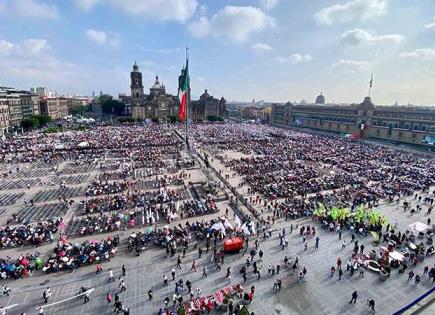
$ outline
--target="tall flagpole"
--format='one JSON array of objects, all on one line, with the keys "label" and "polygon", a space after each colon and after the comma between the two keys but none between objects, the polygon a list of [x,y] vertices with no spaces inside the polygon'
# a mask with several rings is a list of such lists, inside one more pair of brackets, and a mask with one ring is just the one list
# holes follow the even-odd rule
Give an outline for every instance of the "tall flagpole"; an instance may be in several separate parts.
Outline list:
[{"label": "tall flagpole", "polygon": [[371,96],[371,92],[373,81],[373,72],[371,75],[371,79],[369,83],[369,91],[368,96],[370,97]]},{"label": "tall flagpole", "polygon": [[[188,108],[190,93],[190,84],[189,75],[187,72],[187,79],[188,81],[186,99],[186,110],[185,129],[185,140],[187,149],[189,149],[188,136],[188,115],[189,111]],[[187,66],[188,58],[188,48],[186,45],[186,64]],[[188,69],[185,70],[188,71]]]}]

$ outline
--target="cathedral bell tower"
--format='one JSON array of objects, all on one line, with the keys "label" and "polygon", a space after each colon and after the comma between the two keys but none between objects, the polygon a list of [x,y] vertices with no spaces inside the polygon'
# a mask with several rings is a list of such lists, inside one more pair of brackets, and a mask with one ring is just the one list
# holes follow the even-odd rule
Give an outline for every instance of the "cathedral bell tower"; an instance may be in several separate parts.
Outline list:
[{"label": "cathedral bell tower", "polygon": [[142,82],[142,74],[139,70],[139,66],[135,62],[133,66],[133,70],[130,75],[131,79],[131,95],[133,99],[134,100],[138,100],[143,98],[144,94],[144,90]]}]

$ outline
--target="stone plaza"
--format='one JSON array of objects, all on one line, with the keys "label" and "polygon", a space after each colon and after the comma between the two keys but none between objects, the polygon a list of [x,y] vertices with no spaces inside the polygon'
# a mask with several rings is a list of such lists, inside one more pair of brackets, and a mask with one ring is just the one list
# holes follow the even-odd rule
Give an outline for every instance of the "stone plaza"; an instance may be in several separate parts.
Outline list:
[{"label": "stone plaza", "polygon": [[[181,279],[192,283],[192,291],[196,293],[199,287],[201,296],[213,295],[217,290],[240,283],[247,292],[255,285],[255,295],[247,309],[255,314],[371,314],[366,300],[375,299],[377,314],[391,314],[431,289],[434,283],[423,271],[424,267],[434,268],[434,256],[426,257],[414,267],[409,266],[404,275],[394,268],[389,278],[383,282],[376,273],[366,270],[362,275],[350,275],[345,266],[353,251],[352,231],[343,229],[340,240],[337,232],[322,228],[311,214],[290,217],[274,211],[275,203],[285,201],[287,197],[266,195],[251,186],[247,175],[237,171],[237,161],[252,158],[264,158],[268,154],[244,150],[250,143],[224,147],[210,135],[202,137],[199,129],[190,136],[190,149],[183,144],[183,126],[160,126],[156,129],[137,126],[133,133],[146,135],[140,140],[146,142],[157,134],[162,140],[148,151],[133,152],[135,146],[142,148],[142,144],[126,145],[129,155],[117,151],[109,139],[107,145],[90,143],[89,152],[76,154],[66,153],[49,161],[43,158],[21,161],[6,156],[1,166],[3,177],[0,181],[0,222],[2,227],[32,224],[62,218],[67,240],[73,244],[87,241],[94,242],[116,235],[120,236],[116,256],[101,264],[103,271],[96,275],[95,264],[74,269],[47,273],[37,269],[29,276],[0,280],[2,285],[6,284],[11,288],[10,296],[0,296],[0,307],[10,307],[5,314],[61,314],[113,314],[114,306],[106,300],[108,292],[114,297],[123,278],[127,289],[118,295],[128,314],[158,314],[159,309],[165,309],[164,299],[168,297],[172,306],[175,283]],[[184,254],[181,246],[177,247],[176,254],[170,257],[163,247],[149,245],[137,256],[128,246],[132,233],[149,229],[169,229],[199,221],[218,219],[225,216],[233,227],[241,221],[251,220],[261,227],[254,233],[250,233],[248,247],[237,253],[226,254],[221,271],[216,270],[212,255],[213,250],[206,250],[204,241],[198,240],[198,246],[191,240]],[[175,197],[168,197],[176,215],[170,220],[153,216],[150,222],[130,213],[136,220],[132,223],[121,223],[122,228],[89,232],[90,222],[98,216],[131,212],[140,206],[125,203],[126,207],[104,208],[107,199],[116,195],[130,197],[137,189],[145,199],[164,198],[172,193]],[[414,193],[400,196],[400,203],[381,197],[374,207],[399,231],[406,231],[413,222],[430,223],[433,214],[427,212],[427,204],[415,200]],[[40,257],[49,257],[62,232],[61,228],[51,236],[54,243],[44,242],[35,248],[27,244],[0,248],[0,258],[6,260],[37,251]],[[316,174],[313,178],[328,178],[340,172],[339,166],[297,156],[294,167],[284,162],[283,168],[301,169]],[[183,217],[178,209],[186,200],[208,205],[209,199],[216,207],[215,211],[195,216]],[[261,271],[260,279],[248,270],[246,283],[240,273],[258,239],[258,248],[265,254],[260,260],[258,254],[254,258]],[[250,133],[250,138],[262,137],[261,133],[280,133],[279,129],[260,126],[240,126],[235,127]],[[365,246],[366,253],[383,245],[375,245],[370,235],[366,237],[357,233],[356,240]],[[416,191],[423,199],[434,197],[434,173],[429,176],[429,191]],[[359,184],[353,182],[342,187],[309,191],[302,199]],[[344,273],[339,281],[337,272],[331,277],[331,269],[340,257],[343,262]],[[301,237],[300,227],[309,225],[317,230],[315,236]],[[222,137],[237,138],[237,130],[216,125],[224,131]],[[83,297],[74,297],[82,287],[93,290],[85,304]],[[405,201],[422,207],[421,211],[412,212],[402,207]],[[411,269],[421,276],[421,282],[408,281],[408,273]],[[284,229],[289,246],[282,247],[279,240]],[[43,292],[48,287],[52,290],[48,303],[44,303]],[[435,310],[433,305],[429,305],[419,314],[433,314]],[[268,273],[269,265],[280,266],[280,273]],[[358,291],[358,298],[355,304],[349,304],[353,291]],[[423,160],[433,167],[432,156],[418,156]],[[307,271],[303,282],[299,281],[298,274],[304,267]],[[184,289],[181,293],[184,303],[189,301],[188,292]],[[283,287],[277,291],[272,288],[279,278]],[[115,282],[109,282],[109,269],[114,270]],[[263,222],[268,222],[267,234],[260,232]],[[93,146],[102,153],[90,158]],[[182,255],[181,269],[176,268],[178,255]],[[297,258],[300,263],[296,272],[291,266]],[[163,275],[169,277],[169,286],[163,286]],[[266,168],[279,172],[271,161]],[[232,277],[226,277],[226,269],[231,267]],[[154,294],[151,302],[147,296],[150,289]],[[291,261],[286,267],[283,259],[287,256]],[[208,270],[208,277],[203,277],[204,265]],[[198,271],[190,270],[194,260]],[[171,272],[175,268],[175,281],[171,280]],[[240,304],[242,299],[234,298],[234,304]],[[204,253],[200,256],[197,248],[204,248]],[[126,266],[126,274],[122,277],[122,266]],[[83,202],[93,200],[92,207]],[[211,314],[225,313],[214,309]],[[224,247],[219,239],[217,249]],[[275,147],[269,141],[264,146]],[[227,237],[233,233],[227,230]],[[140,163],[135,157],[141,156]]]}]

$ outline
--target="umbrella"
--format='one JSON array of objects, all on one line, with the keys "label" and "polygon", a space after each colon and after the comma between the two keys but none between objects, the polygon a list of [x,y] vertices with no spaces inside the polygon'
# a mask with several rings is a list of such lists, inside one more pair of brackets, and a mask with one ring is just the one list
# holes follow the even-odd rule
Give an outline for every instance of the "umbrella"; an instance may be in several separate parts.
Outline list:
[{"label": "umbrella", "polygon": [[415,222],[410,225],[409,226],[410,230],[414,233],[424,233],[430,229],[430,226],[418,221],[416,222]]}]

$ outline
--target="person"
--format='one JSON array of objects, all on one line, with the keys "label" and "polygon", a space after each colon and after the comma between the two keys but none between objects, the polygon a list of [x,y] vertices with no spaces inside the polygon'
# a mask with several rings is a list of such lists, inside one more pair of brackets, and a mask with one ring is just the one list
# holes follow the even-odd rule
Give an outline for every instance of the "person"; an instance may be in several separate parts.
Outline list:
[{"label": "person", "polygon": [[196,293],[198,298],[199,298],[201,294],[201,290],[198,286],[198,288],[196,288]]},{"label": "person", "polygon": [[411,270],[408,274],[408,281],[412,280],[412,279],[414,276],[415,275],[413,271]]},{"label": "person", "polygon": [[203,268],[203,272],[202,277],[204,278],[205,277],[206,279],[207,275],[207,268],[205,265]]},{"label": "person", "polygon": [[421,278],[420,280],[420,275],[417,274],[415,277],[415,285],[416,285],[420,282]]},{"label": "person", "polygon": [[192,293],[191,292],[191,287],[192,285],[189,279],[188,281],[187,279],[186,284],[186,285],[188,289],[188,294]]},{"label": "person", "polygon": [[108,294],[107,292],[106,299],[109,305],[112,301],[112,296],[110,292]]},{"label": "person", "polygon": [[124,279],[121,279],[120,283],[118,287],[119,289],[120,287],[120,292],[126,291],[126,285]]},{"label": "person", "polygon": [[175,269],[173,269],[171,270],[172,280],[175,280]]},{"label": "person", "polygon": [[125,277],[126,275],[126,269],[125,265],[122,265],[122,276]]},{"label": "person", "polygon": [[192,262],[192,266],[190,271],[192,271],[192,269],[195,273],[197,271],[196,268],[196,262],[194,259]]},{"label": "person", "polygon": [[88,297],[90,297],[90,293],[89,290],[86,290],[84,296],[84,303],[82,304],[87,304],[85,303],[89,302],[90,298]]},{"label": "person", "polygon": [[3,296],[9,296],[11,291],[11,290],[7,285],[3,285],[2,288],[2,292]]},{"label": "person", "polygon": [[359,277],[360,277],[364,278],[364,274],[365,270],[362,264],[359,266]]},{"label": "person", "polygon": [[103,270],[101,264],[97,263],[96,268],[96,275],[100,274],[102,271]]},{"label": "person", "polygon": [[181,264],[182,262],[181,257],[182,256],[178,255],[177,262],[177,269],[182,269]]},{"label": "person", "polygon": [[115,282],[114,273],[113,275],[113,270],[110,268],[108,272],[109,272],[109,276],[108,283],[111,282]]},{"label": "person", "polygon": [[335,267],[333,266],[332,265],[330,272],[330,277],[332,278],[334,275],[335,271]]},{"label": "person", "polygon": [[130,311],[128,307],[125,307],[123,311],[123,314],[126,315],[130,315]]},{"label": "person", "polygon": [[342,268],[341,270],[340,268],[338,272],[339,276],[338,280],[341,280],[341,278],[343,274]]},{"label": "person", "polygon": [[116,313],[119,313],[119,311],[122,311],[123,306],[121,301],[118,299],[119,300],[115,300],[114,307],[114,313],[116,310]]},{"label": "person", "polygon": [[371,299],[367,301],[369,307],[372,311],[374,315],[375,313],[375,303],[374,299]]},{"label": "person", "polygon": [[51,291],[49,287],[48,286],[46,290],[44,290],[43,295],[44,303],[48,303],[48,301],[51,296]]},{"label": "person", "polygon": [[358,293],[356,289],[352,294],[352,297],[349,303],[350,304],[352,304],[352,301],[355,305],[358,295]]},{"label": "person", "polygon": [[148,292],[148,297],[149,301],[152,301],[153,295],[153,293],[152,289],[149,289]]},{"label": "person", "polygon": [[315,247],[316,252],[319,248],[319,241],[320,239],[318,235],[316,238]]}]

